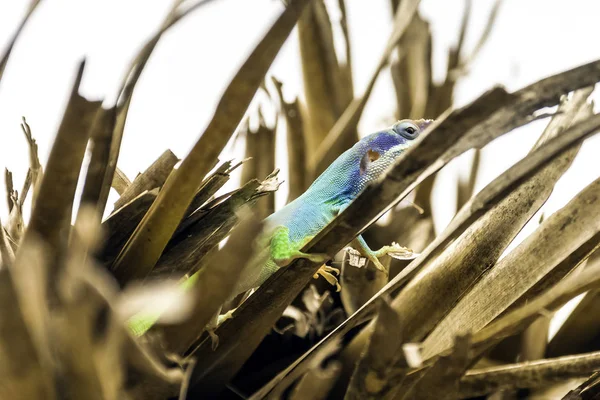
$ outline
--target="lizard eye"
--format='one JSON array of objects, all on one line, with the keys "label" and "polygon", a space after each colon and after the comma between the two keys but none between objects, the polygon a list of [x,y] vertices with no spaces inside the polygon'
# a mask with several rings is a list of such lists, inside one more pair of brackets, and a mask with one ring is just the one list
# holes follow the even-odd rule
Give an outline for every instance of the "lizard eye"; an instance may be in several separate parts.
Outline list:
[{"label": "lizard eye", "polygon": [[411,122],[405,120],[398,123],[394,126],[394,131],[405,138],[411,140],[417,138],[420,132],[419,128]]}]

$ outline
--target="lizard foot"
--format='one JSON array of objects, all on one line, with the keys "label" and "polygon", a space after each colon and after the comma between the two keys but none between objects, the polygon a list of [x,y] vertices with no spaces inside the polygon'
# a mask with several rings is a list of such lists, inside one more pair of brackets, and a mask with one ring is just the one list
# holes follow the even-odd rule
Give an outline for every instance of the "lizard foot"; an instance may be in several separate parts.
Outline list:
[{"label": "lizard foot", "polygon": [[374,251],[365,251],[365,255],[373,264],[377,269],[387,274],[389,273],[388,269],[384,267],[381,263],[378,258],[387,255],[393,258],[401,260],[410,260],[414,259],[420,255],[418,253],[414,253],[411,249],[401,246],[394,242],[393,242],[391,246],[384,246],[378,250]]},{"label": "lizard foot", "polygon": [[212,317],[210,322],[206,325],[206,330],[211,340],[211,347],[214,352],[219,344],[219,338],[215,331],[217,328],[219,326],[225,321],[232,318],[233,314],[237,308],[230,310],[224,314],[220,315],[220,310]]},{"label": "lizard foot", "polygon": [[[273,233],[270,242],[270,254],[272,259],[278,267],[283,267],[288,265],[295,260],[300,258],[304,258],[316,263],[323,263],[332,258],[329,255],[320,253],[305,253],[298,250],[292,244],[289,237],[289,228],[282,226],[278,226]],[[308,241],[311,238],[307,238]]]},{"label": "lizard foot", "polygon": [[341,289],[341,287],[336,276],[333,275],[332,272],[339,276],[341,271],[337,268],[331,267],[326,265],[322,265],[317,272],[312,277],[316,279],[320,276],[319,275],[323,277],[329,284],[336,287],[336,292],[339,292]]},{"label": "lizard foot", "polygon": [[392,246],[384,246],[380,249],[374,252],[375,257],[381,257],[385,255],[388,255],[393,258],[401,260],[411,260],[417,258],[420,254],[413,252],[413,250],[406,247],[400,246],[397,242],[392,242]]}]

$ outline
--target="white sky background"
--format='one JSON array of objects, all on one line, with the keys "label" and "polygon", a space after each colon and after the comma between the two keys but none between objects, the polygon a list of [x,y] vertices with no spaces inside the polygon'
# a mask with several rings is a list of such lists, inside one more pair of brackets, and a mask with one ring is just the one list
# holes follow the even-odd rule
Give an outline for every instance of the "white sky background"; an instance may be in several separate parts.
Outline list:
[{"label": "white sky background", "polygon": [[[132,58],[143,43],[158,27],[173,0],[44,0],[29,22],[16,45],[0,86],[0,167],[6,166],[14,172],[15,187],[21,187],[28,164],[27,146],[19,127],[21,116],[26,116],[38,141],[42,163],[46,160],[68,96],[78,61],[85,56],[87,61],[83,82],[83,94],[91,98],[106,98],[109,105],[113,100],[120,82]],[[208,123],[225,86],[283,6],[279,0],[220,0],[201,8],[169,31],[158,45],[137,86],[128,119],[118,166],[132,179],[169,147],[180,158],[184,157]],[[593,0],[505,0],[488,43],[473,64],[469,75],[459,82],[456,92],[456,106],[464,105],[495,84],[514,90],[549,75],[600,58],[598,14],[600,3]],[[391,29],[390,0],[347,1],[356,95],[361,94],[381,54]],[[484,150],[477,191],[527,153],[546,124],[543,120],[517,130],[495,141]],[[456,42],[464,1],[460,0],[422,0],[421,11],[433,29],[435,77],[442,80],[449,46]],[[566,204],[575,194],[600,175],[600,138],[591,138],[583,147],[573,165],[560,181],[542,211],[547,216]],[[386,71],[379,80],[359,126],[362,136],[387,126],[395,108],[393,87]],[[434,193],[436,227],[441,230],[449,221],[454,210],[456,176],[468,166],[468,156],[452,163],[440,174]],[[284,82],[285,96],[290,99],[300,93],[302,84],[297,41],[294,30],[270,72]],[[27,7],[29,0],[5,0],[0,2],[0,49],[6,45]],[[473,17],[467,33],[466,50],[471,48],[484,28],[493,0],[473,1]],[[234,142],[226,150],[222,160],[243,155],[243,144]],[[515,244],[537,227],[537,215],[520,235]],[[285,153],[279,152],[278,165],[286,174]],[[286,185],[277,196],[279,205],[286,198]],[[3,199],[0,203],[0,216],[6,217],[6,205]],[[234,178],[226,190],[238,185]],[[112,192],[109,203],[117,198]]]}]

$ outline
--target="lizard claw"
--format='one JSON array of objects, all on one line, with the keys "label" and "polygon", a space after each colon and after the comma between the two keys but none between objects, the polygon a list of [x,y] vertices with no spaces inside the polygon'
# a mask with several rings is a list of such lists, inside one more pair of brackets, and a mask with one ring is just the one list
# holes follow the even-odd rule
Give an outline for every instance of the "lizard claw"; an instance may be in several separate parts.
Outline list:
[{"label": "lizard claw", "polygon": [[319,275],[323,277],[327,282],[333,286],[336,286],[336,292],[340,292],[341,288],[337,278],[330,272],[332,272],[339,276],[341,271],[337,268],[331,267],[326,265],[322,265],[318,271],[313,276],[316,280],[319,276]]}]

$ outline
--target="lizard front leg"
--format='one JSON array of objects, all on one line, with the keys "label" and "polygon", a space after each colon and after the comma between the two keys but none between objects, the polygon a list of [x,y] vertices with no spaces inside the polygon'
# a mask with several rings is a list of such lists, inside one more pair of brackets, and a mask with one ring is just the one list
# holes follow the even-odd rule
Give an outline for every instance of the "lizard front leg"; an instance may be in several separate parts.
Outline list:
[{"label": "lizard front leg", "polygon": [[370,248],[364,239],[360,234],[351,243],[351,245],[357,248],[360,253],[372,262],[375,267],[387,275],[389,273],[388,269],[384,267],[382,263],[379,261],[378,257],[385,255],[385,246],[381,249],[374,251]]},{"label": "lizard front leg", "polygon": [[389,273],[388,269],[384,267],[378,258],[387,255],[400,259],[413,259],[418,255],[411,250],[400,246],[395,243],[390,246],[385,246],[375,251],[372,250],[361,235],[359,235],[352,241],[352,245],[358,248],[359,252],[373,263],[377,269],[387,274]]},{"label": "lizard front leg", "polygon": [[[304,258],[316,263],[323,263],[332,258],[328,255],[319,253],[312,254],[300,252],[295,245],[291,241],[289,237],[289,228],[282,226],[274,230],[271,242],[271,256],[276,265],[280,267],[286,266],[296,259],[300,258]],[[340,291],[340,286],[336,277],[330,272],[333,272],[339,275],[339,269],[322,265],[319,270],[315,273],[314,278],[318,278],[319,275],[323,276],[332,286],[336,286],[336,290]],[[305,238],[305,242],[309,240],[309,238]]]},{"label": "lizard front leg", "polygon": [[281,226],[275,229],[272,235],[270,246],[271,257],[272,259],[278,267],[283,267],[288,265],[295,260],[300,258],[304,258],[316,263],[323,263],[331,258],[328,254],[316,253],[312,254],[308,253],[304,253],[297,249],[298,246],[291,242],[289,235],[289,227]]}]

